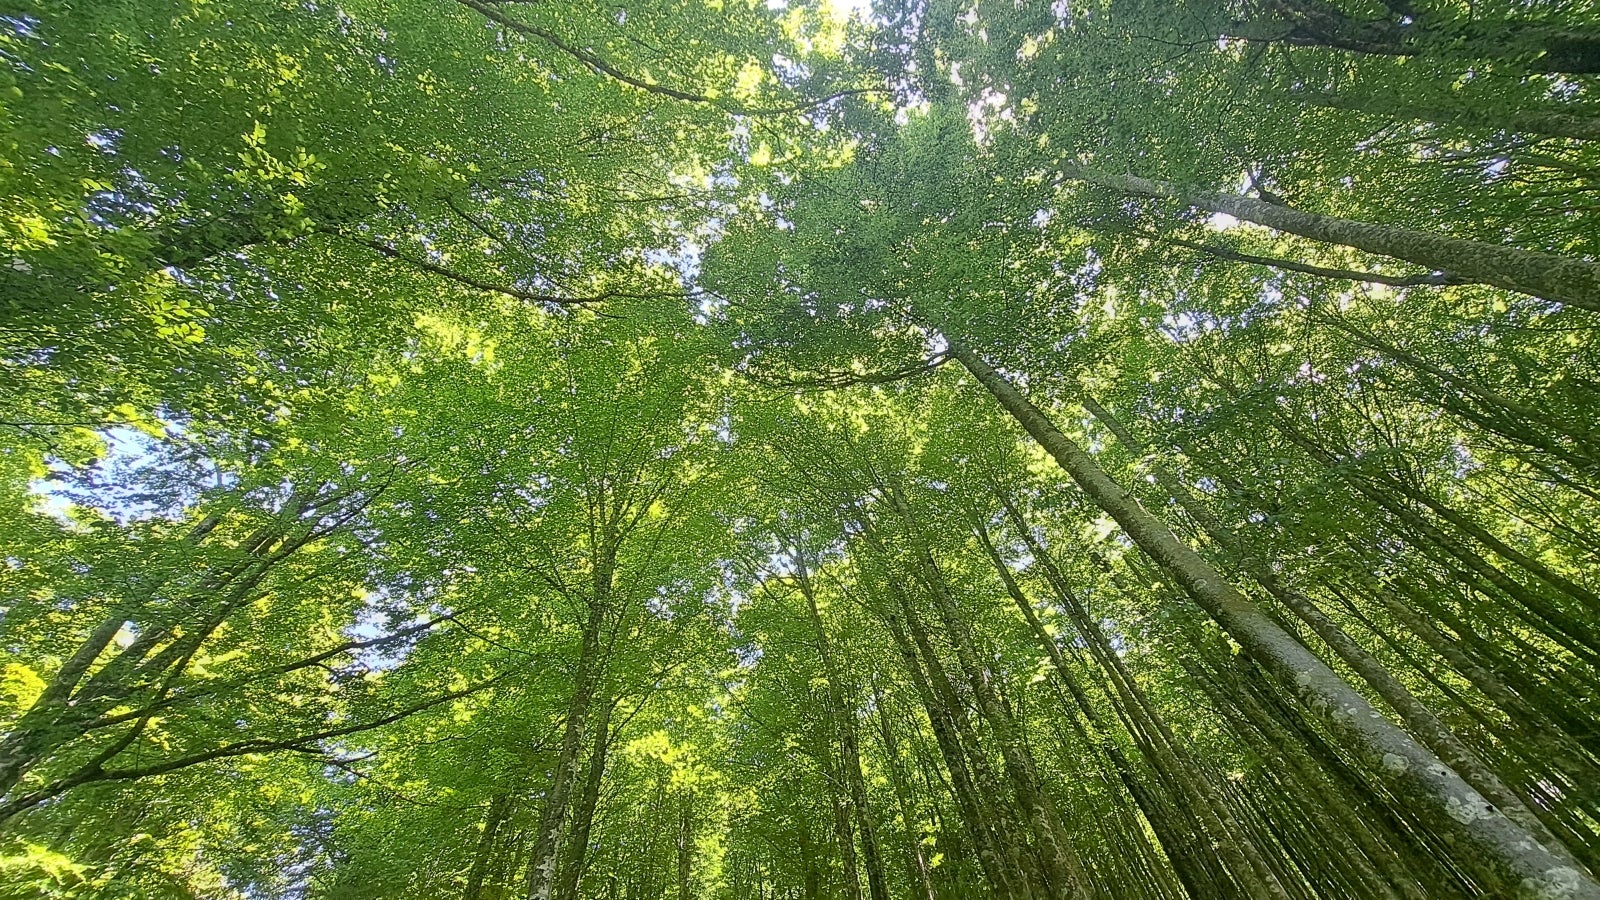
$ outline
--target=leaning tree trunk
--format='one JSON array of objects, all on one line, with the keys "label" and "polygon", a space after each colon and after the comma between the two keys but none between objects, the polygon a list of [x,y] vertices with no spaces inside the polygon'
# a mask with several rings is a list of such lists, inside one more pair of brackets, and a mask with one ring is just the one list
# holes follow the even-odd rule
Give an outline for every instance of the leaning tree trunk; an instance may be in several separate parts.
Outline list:
[{"label": "leaning tree trunk", "polygon": [[[1117,656],[1106,645],[1104,634],[1061,584],[1056,586],[1083,641],[1118,693],[1126,696],[1131,715],[1150,726],[1152,745],[1152,765],[1168,768],[1195,812],[1212,832],[1215,848],[1246,895],[1257,900],[1287,900],[1289,896],[1262,855],[1241,829],[1226,803],[1182,751],[1154,709],[1135,693],[1139,690],[1130,673],[1120,668]],[[1076,692],[1073,677],[1055,641],[1048,635],[1025,593],[997,551],[981,520],[974,523],[975,533],[1011,597],[1063,680]],[[1007,497],[999,497],[1025,538],[1029,550],[1041,565],[1046,564],[1045,551],[1026,531],[1025,523]]]},{"label": "leaning tree trunk", "polygon": [[[1386,667],[1351,637],[1309,597],[1287,585],[1267,565],[1249,553],[1239,535],[1208,509],[1157,457],[1146,457],[1156,481],[1213,541],[1297,617],[1394,710],[1411,733],[1518,824],[1575,866],[1581,865],[1537,817],[1535,811]],[[1144,446],[1124,425],[1090,396],[1081,396],[1080,403],[1134,455],[1146,456]]]},{"label": "leaning tree trunk", "polygon": [[1600,264],[1582,259],[1439,234],[1405,227],[1370,223],[1301,210],[1238,194],[1190,189],[1172,182],[1133,175],[1108,172],[1068,161],[1060,167],[1067,178],[1131,194],[1173,200],[1195,208],[1228,215],[1283,232],[1411,262],[1464,279],[1595,311],[1600,311]]},{"label": "leaning tree trunk", "polygon": [[1133,542],[1165,568],[1227,633],[1323,718],[1376,772],[1381,772],[1395,794],[1410,801],[1494,867],[1507,894],[1540,900],[1600,899],[1600,883],[1568,863],[1493,806],[1442,761],[1372,707],[1366,699],[1223,578],[1221,574],[1136,501],[1008,381],[970,349],[950,339],[950,352],[1063,468],[1095,504],[1117,521]]},{"label": "leaning tree trunk", "polygon": [[960,668],[966,676],[979,711],[999,744],[1002,760],[1018,802],[1036,839],[1046,874],[1056,896],[1082,896],[1087,889],[1084,873],[1066,834],[1065,824],[1055,802],[1042,785],[1032,753],[1024,744],[1018,725],[997,695],[990,674],[973,642],[969,625],[962,616],[944,576],[921,537],[919,527],[898,489],[889,491],[891,503],[908,528],[914,548],[914,570],[933,599]]}]

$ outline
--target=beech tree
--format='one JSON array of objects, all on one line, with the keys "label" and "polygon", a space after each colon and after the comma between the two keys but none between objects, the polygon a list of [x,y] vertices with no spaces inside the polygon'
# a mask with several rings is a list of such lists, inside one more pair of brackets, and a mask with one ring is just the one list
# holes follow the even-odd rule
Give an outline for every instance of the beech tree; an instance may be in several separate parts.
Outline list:
[{"label": "beech tree", "polygon": [[1600,427],[1600,252],[1595,225],[1600,17],[1573,3],[1345,2],[650,2],[606,6],[461,0],[24,3],[0,13],[0,842],[0,897],[875,900],[1600,898]]}]

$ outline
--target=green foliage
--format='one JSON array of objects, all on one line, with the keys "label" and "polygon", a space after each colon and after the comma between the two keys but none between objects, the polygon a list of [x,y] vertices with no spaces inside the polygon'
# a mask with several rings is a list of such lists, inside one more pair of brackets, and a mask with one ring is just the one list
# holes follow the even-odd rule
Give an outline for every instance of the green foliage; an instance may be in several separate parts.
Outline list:
[{"label": "green foliage", "polygon": [[[1595,222],[1600,21],[1583,3],[1327,2],[900,3],[662,0],[604,8],[560,1],[22,0],[0,20],[0,897],[651,899],[1600,897],[1600,754],[1592,699],[1600,688],[1600,454]],[[1390,729],[1379,749],[1347,725],[1363,704]],[[1263,632],[1328,673],[1284,674]],[[1438,770],[1461,795],[1416,788]]]}]

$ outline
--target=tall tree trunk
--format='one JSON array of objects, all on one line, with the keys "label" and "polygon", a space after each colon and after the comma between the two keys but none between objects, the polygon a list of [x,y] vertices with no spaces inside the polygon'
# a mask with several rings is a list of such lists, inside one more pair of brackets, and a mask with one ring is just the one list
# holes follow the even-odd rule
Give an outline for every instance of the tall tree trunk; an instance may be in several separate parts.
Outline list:
[{"label": "tall tree trunk", "polygon": [[[1020,874],[1011,868],[1005,858],[1003,837],[995,835],[995,827],[1001,823],[986,814],[975,776],[971,770],[955,718],[960,712],[946,706],[946,690],[935,691],[932,677],[924,669],[900,613],[889,612],[884,618],[930,721],[937,745],[951,781],[952,792],[985,876],[1003,897],[1021,900],[1028,895],[1017,884],[1016,876]],[[906,605],[901,597],[902,609]]]},{"label": "tall tree trunk", "polygon": [[[1127,705],[1134,717],[1148,724],[1157,758],[1151,761],[1167,768],[1182,787],[1193,810],[1200,815],[1233,876],[1252,898],[1287,900],[1288,894],[1256,847],[1245,836],[1222,797],[1182,754],[1164,722],[1140,693],[1137,685],[1108,646],[1102,631],[1058,581],[1058,577],[1051,580],[1058,589],[1079,632],[1117,691],[1127,697]],[[1046,632],[1025,593],[999,555],[981,522],[976,523],[977,533],[1008,592],[1051,659],[1064,682],[1075,682],[1059,649]],[[1038,562],[1055,570],[1008,498],[1000,497]]]},{"label": "tall tree trunk", "polygon": [[[1082,744],[1099,750],[1111,767],[1165,852],[1168,860],[1151,862],[1153,876],[1162,889],[1170,892],[1170,875],[1163,866],[1174,865],[1182,852],[1182,839],[1173,833],[1158,809],[1152,805],[1152,797],[1139,786],[1137,772],[1116,742],[1107,732],[1101,717],[1088,698],[1059,646],[1043,625],[1029,600],[995,547],[981,519],[973,516],[974,531],[1035,638],[1052,663],[1060,683],[1072,696],[1074,703],[1068,707],[1070,721]],[[1234,840],[1231,832],[1220,828],[1214,830],[1217,843],[1225,845]],[[1248,865],[1242,855],[1232,861],[1241,869]],[[1010,511],[1015,512],[994,484],[994,489]]]},{"label": "tall tree trunk", "polygon": [[1134,455],[1146,458],[1157,483],[1186,511],[1209,537],[1309,628],[1395,711],[1413,735],[1451,767],[1502,812],[1575,867],[1582,866],[1539,818],[1534,810],[1375,657],[1364,649],[1306,595],[1285,585],[1266,563],[1247,551],[1238,535],[1213,514],[1157,457],[1147,456],[1143,445],[1121,422],[1090,396],[1082,395],[1078,401]]},{"label": "tall tree trunk", "polygon": [[553,896],[558,900],[577,900],[583,874],[587,861],[588,848],[600,791],[603,783],[611,741],[610,718],[618,701],[602,697],[597,701],[598,711],[592,727],[594,733],[582,791],[572,818],[572,825],[558,869],[558,880]]},{"label": "tall tree trunk", "polygon": [[1548,109],[1537,110],[1525,109],[1484,110],[1466,102],[1415,102],[1395,94],[1357,96],[1325,93],[1303,94],[1290,94],[1293,99],[1323,107],[1382,116],[1392,120],[1423,121],[1481,132],[1514,131],[1541,136],[1590,141],[1600,140],[1600,118]]},{"label": "tall tree trunk", "polygon": [[599,552],[594,574],[594,589],[581,638],[580,653],[575,672],[573,692],[569,701],[561,746],[528,865],[526,896],[531,900],[550,900],[554,884],[559,838],[568,817],[572,787],[578,776],[583,736],[601,674],[601,634],[608,611],[614,571],[614,548],[609,546]]},{"label": "tall tree trunk", "polygon": [[886,708],[886,700],[881,690],[875,690],[875,701],[878,722],[884,748],[885,765],[896,799],[907,844],[911,871],[915,878],[921,900],[936,900],[936,895],[931,879],[929,866],[923,851],[911,796],[900,762],[899,750],[893,726]]},{"label": "tall tree trunk", "polygon": [[494,850],[500,829],[515,804],[514,793],[510,790],[503,790],[491,797],[485,821],[477,842],[463,895],[463,900],[480,900],[483,888],[494,854]]},{"label": "tall tree trunk", "polygon": [[1340,855],[1350,857],[1351,865],[1386,883],[1390,896],[1403,896],[1408,900],[1427,900],[1421,888],[1405,870],[1401,860],[1386,846],[1375,839],[1327,773],[1320,770],[1308,752],[1291,733],[1244,689],[1224,689],[1219,679],[1186,660],[1181,660],[1194,682],[1202,687],[1219,710],[1230,710],[1235,714],[1225,718],[1230,728],[1246,743],[1274,754],[1279,768],[1305,786],[1306,802],[1316,803],[1336,825],[1329,837],[1340,844],[1348,842]]},{"label": "tall tree trunk", "polygon": [[1309,212],[1237,194],[1187,188],[1172,182],[1126,174],[1117,174],[1076,163],[1061,163],[1061,172],[1068,178],[1136,195],[1174,200],[1192,207],[1228,215],[1283,232],[1411,262],[1473,281],[1594,311],[1600,311],[1600,264],[1587,260],[1432,233],[1406,227],[1376,224]]},{"label": "tall tree trunk", "polygon": [[795,578],[806,603],[827,681],[828,720],[839,749],[839,760],[847,785],[861,843],[861,854],[865,865],[870,900],[889,900],[880,851],[870,809],[860,758],[856,715],[853,708],[846,708],[843,678],[821,615],[804,552],[796,544],[789,553],[795,566]]},{"label": "tall tree trunk", "polygon": [[1281,682],[1314,709],[1398,792],[1494,865],[1508,894],[1542,900],[1581,898],[1600,900],[1600,884],[1546,847],[1490,803],[1442,761],[1372,707],[1366,699],[1227,582],[1222,575],[1137,502],[991,366],[958,341],[949,340],[950,352],[1061,466],[1096,504],[1118,522],[1133,542],[1164,567],[1226,631]]},{"label": "tall tree trunk", "polygon": [[969,683],[981,715],[988,722],[1000,747],[1001,757],[1019,805],[1033,833],[1054,896],[1081,897],[1087,889],[1081,865],[1077,859],[1056,804],[1044,788],[1034,759],[1022,742],[1022,736],[1009,711],[999,700],[987,668],[981,664],[968,626],[943,575],[920,536],[919,526],[898,488],[889,489],[890,502],[911,533],[915,556],[914,569],[933,599],[960,666]]},{"label": "tall tree trunk", "polygon": [[839,764],[833,753],[834,747],[831,740],[819,755],[823,776],[825,780],[833,819],[834,836],[838,846],[843,881],[847,900],[862,900],[862,895],[854,835],[854,819],[851,813],[847,787],[844,783]]},{"label": "tall tree trunk", "polygon": [[675,846],[676,850],[677,900],[693,900],[692,883],[691,877],[694,852],[693,805],[693,793],[686,791],[679,796],[679,811],[677,837]]}]

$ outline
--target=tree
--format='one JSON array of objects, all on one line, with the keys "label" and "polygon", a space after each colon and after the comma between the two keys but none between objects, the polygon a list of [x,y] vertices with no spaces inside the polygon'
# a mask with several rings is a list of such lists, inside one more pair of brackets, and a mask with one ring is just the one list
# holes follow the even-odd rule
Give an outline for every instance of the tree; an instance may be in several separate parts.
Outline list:
[{"label": "tree", "polygon": [[28,3],[0,19],[0,636],[0,896],[836,900],[1600,898],[1600,627],[1597,296],[1594,13],[1568,3],[1110,2],[1083,4],[650,2],[611,7],[471,0]]}]

